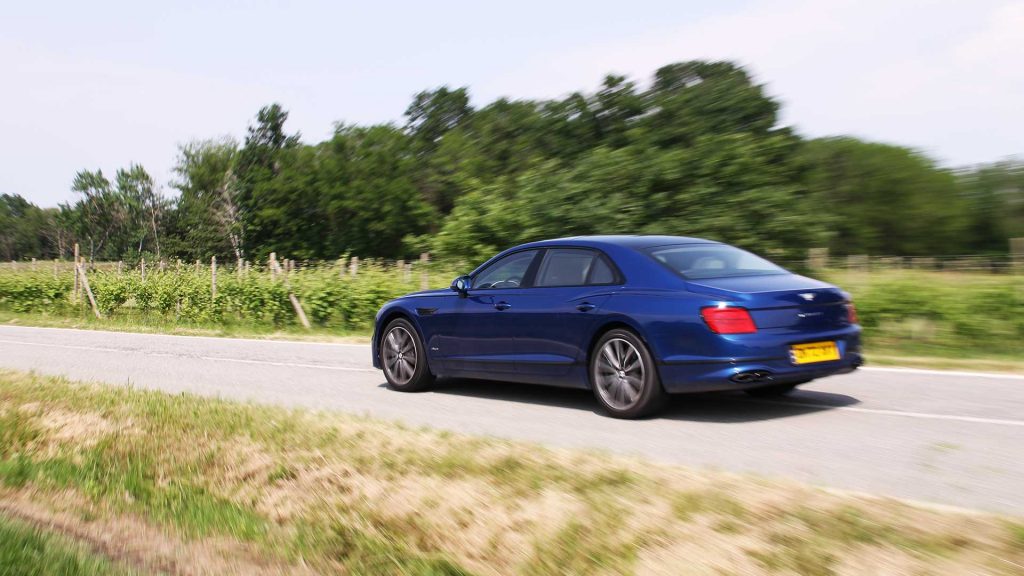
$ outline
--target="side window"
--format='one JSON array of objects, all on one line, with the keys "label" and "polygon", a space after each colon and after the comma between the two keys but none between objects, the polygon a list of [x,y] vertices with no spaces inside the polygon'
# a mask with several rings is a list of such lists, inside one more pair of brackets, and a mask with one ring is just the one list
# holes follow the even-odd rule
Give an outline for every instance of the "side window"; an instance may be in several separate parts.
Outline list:
[{"label": "side window", "polygon": [[537,250],[528,250],[508,255],[494,263],[477,275],[473,281],[473,289],[481,289],[515,288],[521,285],[532,261],[537,254]]},{"label": "side window", "polygon": [[616,275],[614,271],[607,262],[604,257],[596,257],[587,283],[592,285],[611,284],[616,282]]},{"label": "side window", "polygon": [[539,287],[570,286],[581,286],[591,284],[609,284],[615,282],[615,274],[604,259],[595,250],[583,249],[557,248],[548,250],[540,267],[535,284]]}]

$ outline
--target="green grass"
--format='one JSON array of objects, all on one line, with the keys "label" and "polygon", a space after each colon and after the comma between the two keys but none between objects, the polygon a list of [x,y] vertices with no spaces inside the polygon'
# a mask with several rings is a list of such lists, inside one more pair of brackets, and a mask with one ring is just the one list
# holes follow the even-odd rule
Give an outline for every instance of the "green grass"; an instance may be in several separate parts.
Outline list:
[{"label": "green grass", "polygon": [[95,554],[80,544],[69,539],[47,532],[28,524],[7,518],[0,514],[0,576],[89,576],[126,575],[132,572],[100,555]]},{"label": "green grass", "polygon": [[179,562],[201,557],[205,570],[243,572],[254,566],[272,566],[285,573],[300,565],[317,572],[435,575],[488,574],[629,574],[640,570],[670,571],[682,562],[710,569],[727,559],[740,572],[790,571],[828,575],[845,561],[871,557],[883,550],[920,573],[981,567],[995,574],[1006,573],[1006,562],[1024,563],[1024,538],[1019,524],[988,516],[956,516],[889,501],[840,496],[800,486],[688,470],[587,452],[556,451],[533,445],[412,428],[362,417],[285,409],[124,388],[76,384],[59,379],[0,371],[0,503],[32,500],[37,509],[60,509],[65,517],[81,517],[94,533],[121,522],[138,522],[149,532],[141,546],[159,558],[160,550],[181,549]]},{"label": "green grass", "polygon": [[1019,345],[1024,336],[1024,275],[1008,275],[900,270],[870,272],[836,271],[823,271],[820,276],[850,292],[855,300],[864,332],[864,339],[868,352],[890,357],[931,357],[949,360],[970,359],[993,362],[1003,361],[1024,362],[1024,348]]}]

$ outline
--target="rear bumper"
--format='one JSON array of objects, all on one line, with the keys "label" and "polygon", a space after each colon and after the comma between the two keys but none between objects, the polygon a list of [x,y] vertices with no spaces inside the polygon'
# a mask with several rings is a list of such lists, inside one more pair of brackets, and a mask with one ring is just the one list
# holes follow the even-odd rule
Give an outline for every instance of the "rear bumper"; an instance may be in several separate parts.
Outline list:
[{"label": "rear bumper", "polygon": [[[758,356],[696,359],[692,357],[668,359],[659,364],[661,380],[666,391],[670,393],[679,393],[750,389],[770,385],[800,382],[854,371],[864,363],[860,346],[859,329],[855,328],[830,333],[814,335],[810,340],[825,339],[835,340],[840,349],[840,360],[799,365],[793,364],[789,356],[789,342],[763,348]],[[759,378],[747,380],[743,375],[756,373]],[[798,340],[809,341],[806,337]]]}]

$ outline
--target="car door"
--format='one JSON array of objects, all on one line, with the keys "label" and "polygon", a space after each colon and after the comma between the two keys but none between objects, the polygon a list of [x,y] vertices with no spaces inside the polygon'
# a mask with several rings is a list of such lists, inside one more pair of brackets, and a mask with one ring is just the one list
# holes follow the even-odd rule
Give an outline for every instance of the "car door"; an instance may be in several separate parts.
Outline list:
[{"label": "car door", "polygon": [[569,375],[574,365],[585,360],[587,347],[595,324],[599,319],[601,305],[621,286],[622,276],[606,256],[593,248],[548,248],[540,261],[531,288],[517,300],[516,325],[517,370],[526,380],[556,384],[560,384],[559,378]]},{"label": "car door", "polygon": [[458,299],[452,306],[451,334],[440,335],[437,355],[443,358],[446,372],[455,375],[481,377],[514,373],[516,349],[515,338],[517,329],[514,316],[521,298],[529,289],[525,287],[529,280],[539,250],[524,250],[507,255],[476,274],[466,297]]}]

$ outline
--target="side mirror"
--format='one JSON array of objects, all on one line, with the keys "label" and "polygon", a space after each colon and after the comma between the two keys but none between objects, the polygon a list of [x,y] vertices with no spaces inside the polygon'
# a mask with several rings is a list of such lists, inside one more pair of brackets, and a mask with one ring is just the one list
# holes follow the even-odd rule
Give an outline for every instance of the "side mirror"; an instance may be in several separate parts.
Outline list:
[{"label": "side mirror", "polygon": [[453,280],[450,287],[452,291],[457,292],[460,297],[466,297],[468,293],[471,284],[471,280],[469,276],[460,276]]}]

